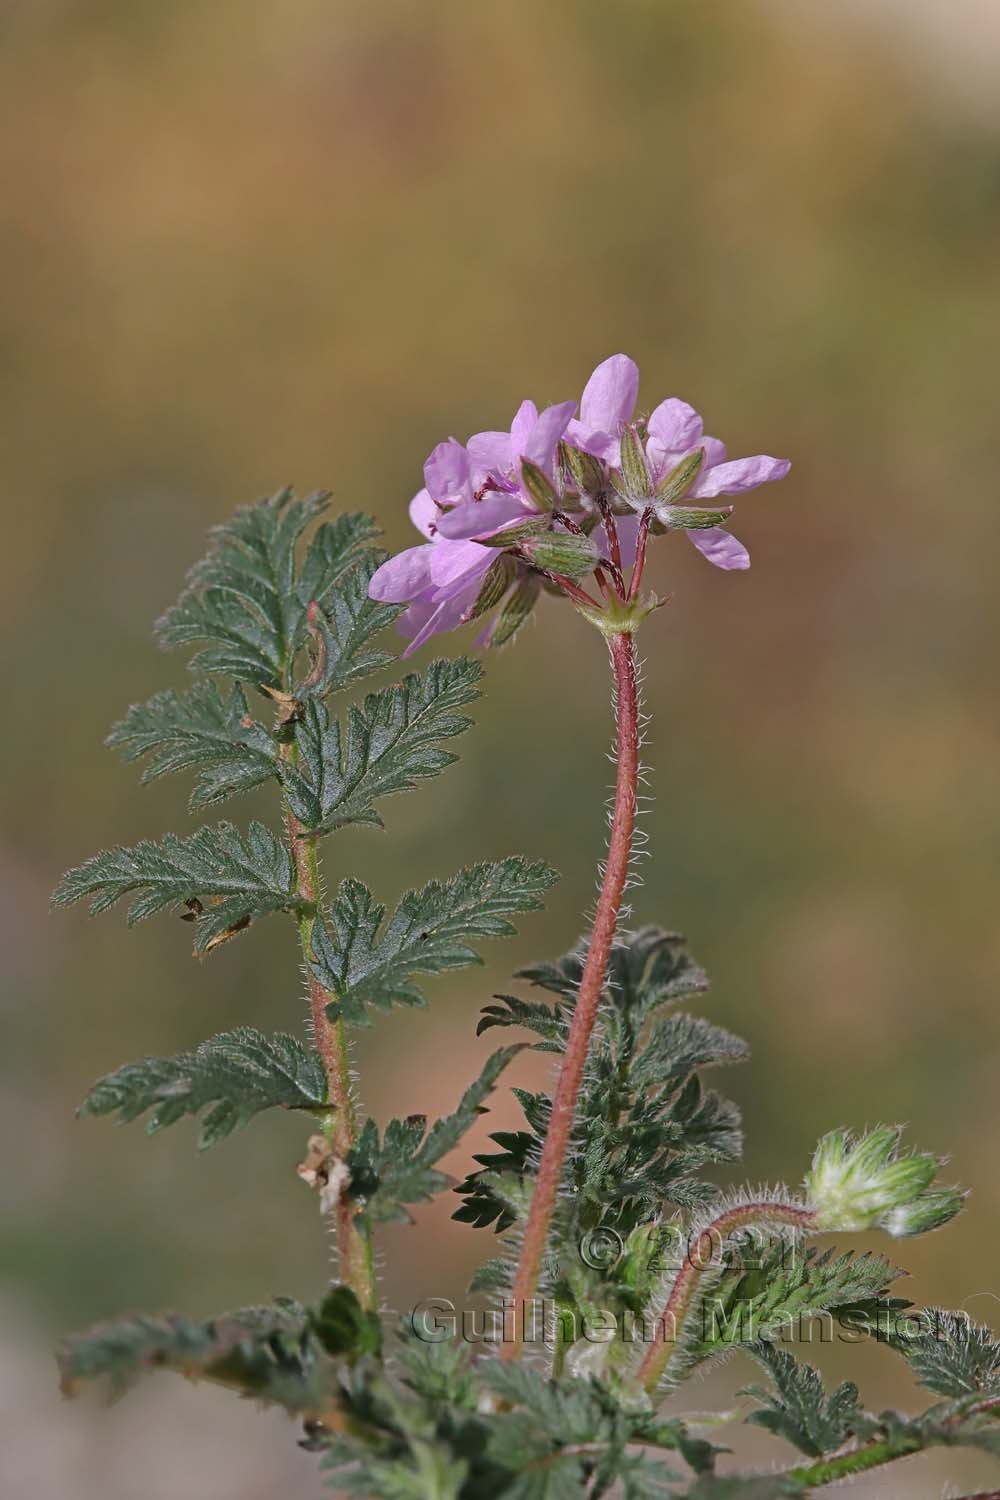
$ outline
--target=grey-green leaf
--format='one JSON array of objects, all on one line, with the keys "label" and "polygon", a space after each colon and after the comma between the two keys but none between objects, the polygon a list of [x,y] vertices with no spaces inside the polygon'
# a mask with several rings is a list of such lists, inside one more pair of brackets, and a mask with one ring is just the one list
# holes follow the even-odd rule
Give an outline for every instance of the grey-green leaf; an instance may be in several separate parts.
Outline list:
[{"label": "grey-green leaf", "polygon": [[405,895],[384,927],[385,909],[364,885],[352,879],[343,882],[334,901],[314,925],[312,971],[337,999],[335,1008],[351,1025],[369,1024],[369,1007],[386,1010],[397,1004],[416,1006],[426,1003],[422,992],[412,980],[415,973],[434,974],[482,962],[469,943],[478,939],[504,937],[514,932],[509,916],[539,909],[543,894],[557,877],[549,866],[514,856],[500,861],[471,866],[446,882],[435,881]]},{"label": "grey-green leaf", "polygon": [[480,1114],[502,1071],[522,1048],[516,1045],[497,1050],[489,1057],[479,1077],[467,1088],[453,1113],[436,1121],[428,1130],[423,1115],[389,1121],[380,1144],[374,1122],[369,1120],[347,1162],[353,1171],[349,1192],[358,1202],[362,1215],[371,1222],[409,1220],[408,1207],[431,1198],[449,1186],[449,1178],[436,1167],[442,1158],[456,1147]]},{"label": "grey-green leaf", "polygon": [[316,1052],[288,1034],[267,1035],[247,1026],[202,1042],[195,1050],[170,1057],[151,1057],[123,1066],[96,1083],[80,1107],[80,1115],[117,1115],[120,1123],[127,1123],[150,1111],[146,1129],[151,1134],[187,1116],[203,1115],[198,1144],[204,1150],[245,1125],[257,1114],[269,1108],[316,1110],[325,1106],[328,1088],[322,1063]]},{"label": "grey-green leaf", "polygon": [[130,891],[140,893],[128,912],[129,926],[169,906],[186,902],[189,916],[195,924],[194,952],[203,954],[265,913],[294,907],[298,900],[291,856],[285,843],[262,824],[252,821],[244,837],[234,825],[226,822],[200,829],[185,839],[168,833],[160,843],[144,840],[130,848],[116,847],[96,855],[64,876],[53,895],[53,904],[61,907],[90,897],[92,915],[105,911]]},{"label": "grey-green leaf", "polygon": [[130,708],[124,719],[114,725],[107,738],[108,747],[119,750],[127,762],[146,757],[142,780],[145,784],[168,774],[199,767],[198,781],[190,800],[191,810],[219,802],[234,794],[248,791],[274,775],[277,748],[269,732],[250,716],[243,688],[235,683],[228,698],[224,698],[213,680],[197,682],[188,692],[180,694],[168,689]]},{"label": "grey-green leaf", "polygon": [[381,824],[373,802],[382,797],[412,788],[418,781],[434,776],[458,758],[439,744],[467,729],[472,721],[458,710],[479,695],[478,683],[483,671],[477,661],[435,661],[423,674],[409,674],[398,684],[367,696],[362,704],[350,707],[345,730],[330,720],[325,704],[316,700],[308,702],[295,730],[299,764],[282,766],[281,773],[290,806],[301,823],[317,836],[354,823]]},{"label": "grey-green leaf", "polygon": [[212,530],[210,552],[190,570],[180,600],[165,613],[155,628],[163,645],[170,646],[207,642],[190,661],[191,670],[229,675],[241,681],[281,690],[287,689],[294,657],[305,641],[308,604],[314,600],[323,608],[339,580],[377,533],[373,522],[364,515],[343,515],[320,526],[311,540],[300,574],[296,576],[296,548],[303,531],[325,511],[329,497],[319,493],[299,501],[288,488],[255,505],[239,509],[230,520]]}]

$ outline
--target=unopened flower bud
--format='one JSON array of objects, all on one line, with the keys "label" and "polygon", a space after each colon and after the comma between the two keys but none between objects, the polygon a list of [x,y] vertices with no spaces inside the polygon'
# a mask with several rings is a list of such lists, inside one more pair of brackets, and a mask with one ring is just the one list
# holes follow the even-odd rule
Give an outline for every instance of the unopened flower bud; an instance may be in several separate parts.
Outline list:
[{"label": "unopened flower bud", "polygon": [[650,477],[641,443],[634,427],[626,426],[622,432],[620,442],[620,470],[611,474],[616,489],[631,504],[644,505],[651,497]]},{"label": "unopened flower bud", "polygon": [[586,535],[564,532],[550,531],[543,534],[528,537],[520,545],[520,552],[535,566],[549,573],[558,574],[576,581],[592,571],[600,556],[597,545]]},{"label": "unopened flower bud", "polygon": [[525,578],[510,595],[500,612],[489,636],[488,644],[493,647],[499,647],[510,640],[532,612],[539,594],[539,585],[536,578]]},{"label": "unopened flower bud", "polygon": [[816,1215],[819,1230],[858,1232],[878,1227],[889,1228],[890,1216],[913,1212],[938,1173],[938,1160],[930,1154],[898,1155],[900,1131],[893,1127],[878,1127],[857,1140],[847,1131],[835,1131],[824,1137],[818,1145],[806,1183],[806,1196]]},{"label": "unopened flower bud", "polygon": [[595,456],[576,448],[569,443],[563,442],[560,446],[560,457],[564,466],[581,497],[593,498],[603,493],[607,487],[607,480],[603,466]]},{"label": "unopened flower bud", "polygon": [[891,1236],[901,1238],[929,1232],[945,1224],[959,1213],[964,1203],[964,1194],[959,1188],[931,1189],[915,1201],[892,1209],[881,1221],[883,1227]]},{"label": "unopened flower bud", "polygon": [[521,462],[521,475],[524,488],[534,504],[539,510],[550,511],[558,506],[560,502],[558,493],[549,479],[542,469],[525,457]]},{"label": "unopened flower bud", "polygon": [[698,449],[680,462],[662,478],[656,489],[657,498],[666,505],[683,498],[694,481],[704,461],[704,449]]},{"label": "unopened flower bud", "polygon": [[730,505],[715,508],[704,506],[682,506],[665,504],[657,500],[654,504],[654,510],[657,518],[668,530],[696,530],[712,528],[721,524],[732,515],[734,507]]}]

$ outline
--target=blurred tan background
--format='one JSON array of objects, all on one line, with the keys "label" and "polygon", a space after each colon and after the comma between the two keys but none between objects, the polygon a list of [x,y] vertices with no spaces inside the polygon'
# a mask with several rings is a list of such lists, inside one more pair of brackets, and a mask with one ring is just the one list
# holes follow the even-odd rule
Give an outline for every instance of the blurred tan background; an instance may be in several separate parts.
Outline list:
[{"label": "blurred tan background", "polygon": [[[161,1376],[109,1417],[59,1403],[47,1349],[57,1334],[117,1312],[171,1307],[202,1316],[277,1292],[313,1297],[329,1272],[328,1244],[294,1170],[304,1132],[294,1119],[269,1117],[201,1160],[184,1125],[154,1139],[72,1115],[94,1077],[147,1051],[175,1051],[235,1022],[294,1027],[304,1018],[292,932],[273,922],[196,968],[180,925],[46,912],[59,871],[106,844],[186,827],[179,781],[144,790],[100,745],[126,704],[185,678],[183,659],[161,657],[149,632],[215,519],[288,481],[378,512],[394,546],[409,542],[404,508],[438,439],[506,423],[520,397],[575,397],[596,360],[622,348],[641,362],[644,401],[683,394],[737,453],[791,455],[792,478],[741,502],[734,527],[755,555],[751,574],[720,575],[680,541],[656,547],[654,584],[675,599],[644,636],[655,799],[639,917],[681,927],[716,980],[709,1013],[751,1038],[756,1062],[725,1080],[745,1106],[749,1176],[798,1179],[823,1128],[900,1118],[974,1190],[969,1212],[947,1232],[903,1249],[913,1297],[994,1312],[1000,1193],[995,1167],[1000,953],[996,670],[997,367],[1000,362],[1000,17],[989,0],[862,3],[649,0],[492,6],[325,0],[7,0],[0,16],[0,328],[6,536],[0,566],[8,713],[2,743],[3,998],[0,1487],[9,1500],[317,1497],[322,1488],[290,1425]],[[456,770],[387,810],[391,835],[343,833],[326,856],[331,873],[353,869],[387,897],[465,860],[525,849],[566,872],[547,910],[473,974],[436,984],[429,1014],[390,1018],[360,1046],[366,1103],[375,1111],[448,1110],[485,1046],[473,1041],[477,1010],[520,961],[560,953],[576,936],[602,842],[609,728],[603,652],[585,625],[550,603],[521,643],[489,662],[488,696]],[[427,1292],[455,1295],[491,1240],[449,1224],[445,1202],[387,1234],[386,1300],[401,1308]],[[944,1457],[853,1492],[930,1497],[996,1472]],[[852,1361],[872,1406],[916,1399],[891,1357],[869,1348]],[[693,1398],[727,1401],[750,1370],[734,1360]],[[781,1445],[758,1437],[744,1451],[778,1462]],[[845,1350],[821,1358],[839,1376]]]}]

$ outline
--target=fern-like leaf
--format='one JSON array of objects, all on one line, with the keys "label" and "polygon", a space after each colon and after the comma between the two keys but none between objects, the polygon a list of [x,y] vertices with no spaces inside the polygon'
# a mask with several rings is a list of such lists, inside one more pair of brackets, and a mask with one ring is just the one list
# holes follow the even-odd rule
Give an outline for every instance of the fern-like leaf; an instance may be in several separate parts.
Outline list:
[{"label": "fern-like leaf", "polygon": [[976,1323],[965,1313],[936,1308],[921,1309],[909,1322],[904,1318],[897,1326],[903,1330],[889,1340],[907,1359],[915,1377],[922,1386],[941,1396],[956,1398],[977,1394],[1000,1397],[1000,1342],[990,1328]]},{"label": "fern-like leaf", "polygon": [[887,1297],[892,1282],[904,1273],[885,1258],[870,1251],[860,1254],[808,1247],[779,1238],[762,1243],[758,1236],[749,1236],[742,1250],[736,1241],[727,1245],[727,1266],[701,1308],[690,1347],[693,1362],[738,1347],[801,1332],[806,1322],[830,1314],[850,1327],[867,1322],[869,1306],[899,1314],[910,1305],[905,1300]]},{"label": "fern-like leaf", "polygon": [[473,865],[446,882],[433,881],[420,890],[406,893],[384,927],[385,909],[364,885],[352,879],[342,882],[336,898],[314,927],[311,969],[322,984],[338,998],[328,1009],[332,1019],[341,1015],[352,1025],[370,1024],[369,1008],[387,1010],[396,1005],[423,1006],[426,998],[413,980],[414,973],[435,974],[481,962],[470,941],[507,936],[514,932],[509,916],[539,909],[542,895],[557,877],[549,866],[512,856],[498,862]]},{"label": "fern-like leaf", "polygon": [[299,765],[284,764],[281,773],[289,803],[300,822],[314,834],[325,834],[352,823],[382,824],[373,804],[378,798],[412,788],[419,781],[435,776],[458,758],[439,744],[465,731],[472,721],[458,710],[479,695],[478,683],[483,671],[477,661],[434,661],[423,675],[409,674],[398,684],[367,696],[362,705],[349,708],[346,729],[331,719],[323,702],[311,700],[294,727]]},{"label": "fern-like leaf", "polygon": [[797,1361],[789,1352],[763,1340],[749,1350],[771,1375],[773,1388],[751,1385],[740,1392],[762,1402],[762,1409],[752,1412],[747,1420],[784,1438],[812,1458],[837,1450],[850,1436],[866,1435],[872,1424],[858,1403],[858,1391],[853,1382],[843,1382],[827,1397],[819,1374],[813,1366]]},{"label": "fern-like leaf", "polygon": [[[664,1016],[658,1012],[707,988],[707,979],[676,934],[650,927],[620,937],[612,956],[589,1055],[566,1172],[565,1220],[559,1231],[578,1272],[579,1258],[572,1249],[595,1222],[624,1236],[660,1212],[664,1202],[694,1210],[716,1191],[696,1175],[708,1163],[737,1159],[742,1143],[739,1112],[733,1103],[701,1083],[700,1068],[743,1061],[749,1054],[745,1043],[728,1031],[683,1013]],[[500,1233],[514,1222],[507,1176],[534,1174],[548,1127],[552,1101],[544,1094],[517,1090],[530,1132],[494,1138],[502,1151],[479,1158],[483,1167],[460,1186],[466,1202],[455,1217],[480,1226],[494,1224]],[[523,1025],[539,1037],[538,1050],[563,1051],[587,954],[584,943],[556,963],[529,966],[519,975],[558,997],[554,1006],[501,995],[484,1011],[478,1030]],[[601,1293],[596,1285],[589,1290],[595,1302],[618,1293],[609,1285]]]},{"label": "fern-like leaf", "polygon": [[375,1122],[369,1119],[348,1159],[352,1175],[348,1193],[359,1203],[362,1216],[373,1223],[410,1219],[407,1207],[431,1198],[451,1184],[449,1178],[437,1168],[441,1159],[456,1147],[480,1114],[502,1071],[521,1049],[516,1045],[493,1052],[478,1078],[466,1089],[455,1111],[427,1128],[426,1117],[418,1115],[389,1121],[380,1143]]},{"label": "fern-like leaf", "polygon": [[376,533],[369,517],[345,514],[317,528],[296,577],[296,547],[304,529],[326,509],[328,497],[319,493],[299,501],[290,490],[283,490],[265,502],[238,510],[230,520],[211,531],[211,552],[191,569],[178,602],[156,624],[159,638],[166,647],[207,642],[190,661],[192,671],[227,674],[243,682],[287,692],[295,656],[307,639],[308,607],[314,601],[322,608],[348,568]]},{"label": "fern-like leaf", "polygon": [[117,1115],[120,1123],[129,1122],[152,1110],[146,1129],[150,1135],[188,1115],[195,1116],[205,1110],[198,1138],[199,1149],[208,1148],[248,1123],[258,1112],[271,1108],[318,1110],[327,1099],[327,1082],[319,1055],[288,1034],[267,1035],[246,1026],[202,1042],[195,1050],[170,1057],[152,1057],[122,1067],[98,1081],[80,1107],[79,1114]]},{"label": "fern-like leaf", "polygon": [[184,695],[168,689],[129,709],[125,719],[114,725],[106,740],[109,747],[121,751],[125,762],[147,757],[141,781],[147,783],[171,773],[200,767],[198,781],[188,806],[193,810],[223,801],[230,796],[250,790],[274,775],[277,748],[269,732],[250,716],[246,698],[238,683],[226,700],[213,681],[198,682]]},{"label": "fern-like leaf", "polygon": [[133,1317],[103,1324],[68,1339],[58,1352],[64,1394],[74,1396],[83,1384],[94,1383],[113,1400],[121,1396],[141,1375],[164,1368],[194,1380],[207,1379],[230,1387],[242,1395],[278,1405],[309,1419],[328,1418],[338,1401],[342,1368],[381,1346],[377,1315],[362,1310],[353,1291],[338,1285],[315,1310],[287,1298],[277,1298],[271,1304],[243,1309],[202,1323],[174,1315]]},{"label": "fern-like leaf", "polygon": [[372,575],[387,555],[374,548],[363,553],[352,563],[335,588],[325,593],[323,607],[312,613],[307,627],[312,638],[314,658],[309,676],[295,690],[296,697],[305,702],[341,691],[390,664],[395,658],[393,654],[373,644],[373,640],[399,616],[403,606],[381,603],[369,597],[368,588]]},{"label": "fern-like leaf", "polygon": [[134,891],[142,892],[128,911],[129,926],[171,905],[187,903],[195,923],[195,954],[205,953],[264,913],[295,907],[297,899],[291,856],[285,844],[263,825],[252,822],[244,838],[232,824],[222,823],[201,829],[186,839],[169,834],[159,843],[145,840],[130,848],[118,847],[98,854],[65,875],[53,895],[53,903],[60,907],[90,897],[92,915],[106,911],[123,896]]}]

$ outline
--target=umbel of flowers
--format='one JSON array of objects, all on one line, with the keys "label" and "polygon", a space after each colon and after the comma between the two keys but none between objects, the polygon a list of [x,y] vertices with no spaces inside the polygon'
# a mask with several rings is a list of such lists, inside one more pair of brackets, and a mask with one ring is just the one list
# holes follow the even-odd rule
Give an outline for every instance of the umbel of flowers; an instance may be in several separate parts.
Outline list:
[{"label": "umbel of flowers", "polygon": [[565,401],[539,411],[531,400],[521,402],[509,430],[475,433],[464,446],[452,437],[436,446],[424,465],[424,486],[410,502],[410,519],[427,540],[391,558],[373,575],[371,597],[408,606],[398,628],[410,638],[407,655],[436,634],[481,617],[489,617],[478,643],[503,645],[526,619],[543,588],[562,590],[585,607],[602,608],[580,585],[591,574],[604,599],[626,599],[621,570],[635,566],[629,598],[637,602],[648,536],[681,530],[709,562],[722,569],[746,569],[751,565],[747,548],[723,526],[734,511],[729,499],[787,475],[790,462],[764,455],[729,460],[723,442],[705,434],[701,416],[687,402],[672,396],[637,418],[639,370],[630,357],[619,353],[602,362],[590,376],[579,402]]}]

